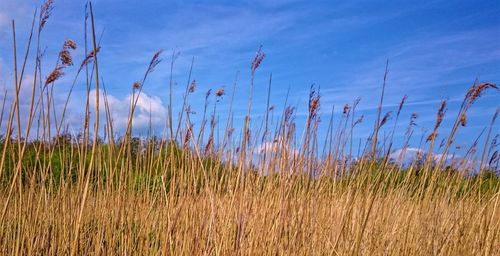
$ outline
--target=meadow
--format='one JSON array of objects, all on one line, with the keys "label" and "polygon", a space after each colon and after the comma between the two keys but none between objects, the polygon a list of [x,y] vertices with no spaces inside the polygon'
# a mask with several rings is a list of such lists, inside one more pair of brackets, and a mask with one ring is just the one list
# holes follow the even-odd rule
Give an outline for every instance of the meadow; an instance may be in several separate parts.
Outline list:
[{"label": "meadow", "polygon": [[[364,142],[359,155],[352,150],[354,127],[364,120],[354,114],[357,103],[343,106],[340,122],[334,123],[331,116],[320,116],[321,94],[312,86],[310,90],[306,123],[296,123],[296,108],[284,101],[283,112],[274,113],[269,103],[261,123],[255,123],[253,107],[254,79],[266,56],[261,47],[249,62],[250,80],[242,85],[249,93],[246,116],[241,124],[233,124],[233,112],[219,113],[215,104],[207,101],[225,96],[232,108],[235,98],[234,90],[217,89],[206,95],[202,122],[194,126],[190,107],[191,95],[197,88],[192,77],[185,85],[182,99],[173,99],[173,78],[166,82],[170,93],[163,136],[152,133],[139,137],[134,134],[134,114],[149,77],[164,58],[164,52],[157,51],[146,65],[143,78],[129,86],[132,93],[127,124],[123,132],[117,134],[104,85],[99,72],[101,46],[94,28],[94,13],[90,4],[86,21],[85,38],[81,44],[69,39],[63,42],[56,65],[42,68],[43,52],[40,41],[53,9],[53,1],[47,0],[35,16],[27,44],[16,42],[16,26],[12,21],[13,56],[12,99],[8,101],[4,93],[0,124],[2,135],[0,142],[0,254],[5,255],[500,255],[500,190],[498,141],[493,129],[499,110],[487,125],[484,143],[471,145],[465,160],[478,158],[477,172],[472,172],[469,165],[450,166],[447,157],[461,128],[467,125],[467,112],[484,93],[498,93],[497,84],[476,81],[465,94],[457,116],[445,116],[446,100],[442,101],[436,112],[435,125],[423,140],[424,155],[404,165],[390,158],[389,154],[399,147],[402,159],[409,144],[393,145],[393,136],[382,136],[381,131],[393,135],[398,121],[407,123],[405,141],[410,141],[415,127],[416,113],[408,119],[399,115],[407,97],[402,99],[392,119],[382,111],[387,72],[380,89],[381,94],[372,135]],[[72,90],[81,84],[86,87],[85,112],[77,135],[67,129],[68,105],[72,99]],[[70,66],[76,70],[63,108],[54,108],[54,87]],[[449,134],[438,133],[444,118],[451,118],[454,123]],[[82,47],[85,51],[85,59],[73,60],[72,52]],[[21,86],[29,86],[30,98],[20,99]],[[328,126],[326,135],[317,133],[320,125]],[[172,104],[182,107],[180,113],[172,113]],[[20,100],[28,100],[29,108],[20,108]],[[27,66],[35,66],[31,76],[26,75]]]}]

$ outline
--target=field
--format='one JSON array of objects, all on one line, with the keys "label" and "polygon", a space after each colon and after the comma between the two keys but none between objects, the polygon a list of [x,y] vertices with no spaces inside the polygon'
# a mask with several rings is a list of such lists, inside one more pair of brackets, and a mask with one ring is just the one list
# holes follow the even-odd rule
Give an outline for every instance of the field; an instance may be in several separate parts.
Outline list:
[{"label": "field", "polygon": [[[129,120],[123,133],[116,135],[105,87],[99,73],[99,41],[95,32],[93,12],[90,5],[85,36],[85,59],[73,62],[72,53],[79,46],[72,40],[65,40],[55,67],[41,69],[42,52],[40,38],[51,11],[51,1],[47,1],[35,18],[26,52],[22,52],[15,40],[15,23],[12,23],[14,67],[12,87],[14,98],[9,102],[4,95],[0,124],[3,135],[0,144],[0,254],[5,255],[500,255],[500,181],[497,170],[500,159],[493,127],[499,110],[487,125],[484,144],[472,145],[464,161],[478,153],[478,173],[471,173],[470,165],[450,166],[446,158],[461,127],[467,125],[467,112],[484,93],[499,93],[495,83],[475,82],[466,93],[457,116],[445,116],[446,100],[436,111],[435,125],[424,139],[425,155],[403,165],[389,158],[389,153],[401,147],[401,159],[408,145],[393,145],[392,136],[381,136],[381,130],[394,135],[395,122],[408,122],[405,141],[409,141],[413,133],[416,114],[407,121],[400,114],[406,99],[402,100],[392,122],[382,110],[386,77],[380,87],[381,95],[373,131],[359,154],[352,153],[354,127],[363,120],[354,114],[356,103],[344,106],[340,123],[327,122],[332,117],[320,117],[321,94],[311,86],[306,123],[296,123],[295,107],[285,104],[282,112],[275,113],[271,122],[271,105],[259,124],[252,118],[254,78],[266,56],[260,47],[253,60],[249,60],[251,79],[248,84],[248,111],[243,123],[233,124],[233,112],[219,113],[214,102],[211,106],[206,99],[217,99],[224,96],[234,105],[234,93],[220,89],[206,95],[203,121],[194,128],[189,107],[190,95],[196,88],[196,82],[190,78],[185,86],[183,99],[172,99],[173,80],[165,90],[170,92],[169,105],[181,104],[181,113],[172,113],[172,106],[167,109],[164,135],[135,136],[133,130],[136,107],[149,76],[163,59],[163,51],[156,52],[148,64],[143,78],[129,87],[133,95],[129,107]],[[73,88],[81,83],[86,86],[87,98],[79,134],[71,134],[66,127],[67,109],[54,108],[54,87],[70,66],[77,70],[66,101],[70,102]],[[29,108],[20,108],[20,86],[31,86]],[[450,134],[438,134],[444,117],[454,119]],[[36,66],[29,82],[24,68],[29,65]],[[328,125],[327,135],[318,135],[318,125]],[[37,57],[31,61],[29,51]]]}]

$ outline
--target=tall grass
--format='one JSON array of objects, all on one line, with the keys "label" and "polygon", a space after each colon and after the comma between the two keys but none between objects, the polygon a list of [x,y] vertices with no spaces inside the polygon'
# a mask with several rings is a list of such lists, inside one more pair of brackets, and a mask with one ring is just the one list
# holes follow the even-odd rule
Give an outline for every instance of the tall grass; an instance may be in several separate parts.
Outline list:
[{"label": "tall grass", "polygon": [[[173,96],[173,79],[171,74],[165,125],[166,135],[158,138],[151,132],[145,137],[134,137],[133,130],[135,111],[148,77],[162,60],[162,50],[154,54],[142,79],[131,86],[132,94],[127,125],[122,136],[117,138],[105,86],[99,72],[100,45],[96,35],[92,5],[86,8],[84,49],[86,56],[78,67],[63,109],[56,109],[53,87],[73,63],[72,52],[78,47],[73,40],[66,40],[58,56],[59,60],[47,75],[42,69],[43,53],[40,40],[53,8],[53,2],[48,0],[34,16],[24,58],[19,62],[15,23],[12,22],[13,46],[13,97],[8,106],[5,93],[0,121],[4,134],[0,143],[0,196],[2,204],[0,220],[0,255],[85,255],[89,254],[148,255],[421,255],[500,255],[500,179],[491,171],[499,162],[496,139],[490,140],[497,113],[492,119],[482,151],[479,175],[470,175],[469,170],[450,167],[445,158],[460,127],[466,125],[467,112],[482,94],[498,87],[492,83],[475,83],[465,95],[452,129],[441,148],[442,157],[434,158],[436,138],[445,114],[446,102],[438,109],[434,128],[427,138],[428,154],[406,166],[389,160],[396,126],[407,96],[401,100],[388,141],[380,138],[380,132],[390,119],[390,113],[382,115],[387,66],[373,133],[357,155],[353,150],[353,129],[364,119],[355,113],[359,100],[344,106],[339,124],[333,124],[333,110],[325,137],[319,135],[321,96],[318,88],[311,87],[305,128],[301,136],[295,117],[295,108],[285,102],[282,114],[276,114],[269,101],[273,81],[270,76],[265,117],[260,126],[252,117],[254,79],[265,56],[261,47],[251,63],[248,108],[243,125],[234,124],[232,113],[237,77],[232,88],[229,112],[224,115],[225,123],[218,118],[217,102],[210,106],[209,97],[219,98],[228,93],[222,88],[206,95],[203,119],[197,131],[191,117],[190,96],[197,88],[190,71],[182,99],[176,102]],[[71,135],[67,129],[67,110],[73,89],[81,80],[85,82],[86,96],[80,136]],[[28,108],[19,108],[21,86],[32,85]],[[413,114],[408,125],[400,158],[404,158],[417,116]],[[26,65],[34,65],[32,80],[26,82]],[[173,117],[173,104],[182,105],[178,118]],[[174,50],[170,65],[172,74],[177,54]],[[35,51],[35,60],[29,61],[30,51]]]}]

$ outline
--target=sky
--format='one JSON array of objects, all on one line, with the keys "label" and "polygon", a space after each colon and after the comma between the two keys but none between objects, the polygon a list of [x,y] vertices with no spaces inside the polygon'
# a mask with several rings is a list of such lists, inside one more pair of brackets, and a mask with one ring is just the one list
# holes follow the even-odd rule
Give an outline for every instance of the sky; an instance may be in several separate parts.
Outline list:
[{"label": "sky", "polygon": [[[272,1],[264,0],[242,1],[173,1],[145,0],[139,1],[93,0],[96,30],[100,37],[102,49],[99,55],[100,74],[106,87],[117,128],[125,125],[132,84],[141,79],[154,52],[163,49],[163,60],[146,82],[136,118],[136,133],[144,133],[150,122],[156,127],[163,127],[168,101],[170,66],[173,51],[179,52],[173,69],[174,91],[174,112],[182,103],[182,97],[188,78],[191,60],[194,56],[192,76],[198,84],[196,92],[189,96],[191,106],[197,113],[192,119],[199,120],[203,111],[204,97],[207,90],[223,88],[229,93],[217,102],[221,117],[227,111],[232,88],[237,74],[234,113],[238,121],[246,114],[251,61],[260,45],[267,55],[256,73],[253,109],[253,123],[259,124],[265,111],[269,78],[272,73],[271,105],[276,105],[276,113],[282,109],[288,93],[288,103],[297,107],[297,120],[299,124],[306,119],[309,89],[314,84],[321,92],[321,135],[325,133],[332,107],[338,122],[344,104],[352,104],[359,96],[357,115],[364,115],[363,123],[356,128],[354,135],[356,139],[366,139],[372,132],[387,59],[389,63],[383,110],[396,112],[402,97],[407,94],[408,98],[396,128],[395,143],[401,143],[411,114],[418,113],[416,133],[428,134],[433,127],[440,101],[446,99],[448,103],[446,115],[440,133],[446,134],[457,114],[458,108],[465,94],[474,81],[500,83],[500,2],[494,0],[470,1],[356,1]],[[46,51],[43,62],[45,74],[52,69],[65,39],[74,39],[80,46],[73,55],[78,64],[83,58],[85,1],[71,0],[55,0],[55,7],[42,34],[41,44]],[[12,43],[11,20],[16,20],[17,41],[21,49],[25,49],[33,12],[43,3],[36,0],[0,0],[0,88],[12,89]],[[468,114],[468,126],[459,130],[456,145],[470,145],[488,124],[500,104],[500,91],[490,91],[478,100]],[[84,81],[80,78],[69,106],[68,122],[78,128],[83,114]],[[77,67],[73,67],[54,87],[62,95],[67,92]],[[419,137],[415,136],[411,146],[419,147]],[[493,135],[500,132],[498,121],[494,126]],[[61,105],[65,98],[61,95],[57,102]]]}]

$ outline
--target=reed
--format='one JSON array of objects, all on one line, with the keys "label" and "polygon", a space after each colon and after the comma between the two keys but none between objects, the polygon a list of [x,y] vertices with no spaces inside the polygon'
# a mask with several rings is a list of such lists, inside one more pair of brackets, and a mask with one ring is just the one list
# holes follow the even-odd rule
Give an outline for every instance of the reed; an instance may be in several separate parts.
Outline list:
[{"label": "reed", "polygon": [[[394,148],[402,148],[399,159],[403,159],[413,134],[418,115],[414,112],[407,121],[401,113],[409,96],[404,96],[396,109],[382,109],[387,91],[388,63],[383,77],[382,90],[372,134],[367,141],[354,141],[355,128],[364,118],[357,109],[359,98],[341,108],[339,122],[335,123],[333,107],[328,118],[326,134],[320,133],[322,101],[320,88],[312,85],[308,96],[307,117],[303,124],[297,122],[296,108],[285,100],[280,111],[271,103],[272,75],[267,86],[267,100],[261,124],[252,121],[253,103],[254,79],[266,56],[261,46],[250,64],[250,84],[241,86],[236,75],[232,88],[215,88],[205,94],[201,124],[193,123],[191,102],[198,85],[191,74],[195,66],[193,57],[183,97],[177,101],[174,97],[174,70],[178,52],[172,50],[168,91],[168,107],[165,114],[164,136],[156,136],[150,123],[148,136],[134,137],[134,122],[138,103],[148,85],[146,81],[164,57],[161,50],[154,53],[143,76],[132,84],[128,116],[124,133],[117,136],[104,79],[99,73],[101,47],[96,33],[92,3],[87,6],[83,42],[68,40],[64,41],[56,65],[45,71],[41,43],[44,27],[48,26],[55,3],[47,0],[35,14],[22,61],[17,63],[18,48],[13,21],[13,94],[4,93],[0,122],[3,133],[0,142],[0,199],[2,210],[0,218],[0,255],[11,255],[320,255],[500,255],[500,193],[498,137],[493,130],[499,111],[495,112],[487,129],[484,145],[472,144],[466,157],[480,156],[479,174],[473,175],[467,164],[458,169],[445,161],[460,127],[467,125],[467,113],[485,92],[498,92],[497,84],[475,82],[465,96],[449,134],[439,134],[446,115],[446,100],[437,107],[436,122],[431,132],[422,137],[421,148],[428,152],[406,166],[389,158]],[[83,82],[85,86],[84,113],[79,135],[69,134],[67,108],[73,99],[72,91]],[[235,123],[233,109],[235,93],[240,87],[249,92],[247,113],[241,124]],[[62,109],[55,108],[54,90],[64,73],[74,75]],[[401,120],[408,124],[402,146],[394,142],[395,130]],[[30,84],[29,108],[20,108],[19,91]],[[74,59],[72,53],[81,49],[86,52],[81,62]],[[26,76],[25,65],[34,65],[33,76]],[[175,120],[172,105],[182,106]],[[220,104],[229,104],[229,111],[222,113]],[[445,140],[439,148],[436,144],[438,135]],[[36,52],[33,60],[28,59],[30,51]],[[357,142],[359,152],[353,152]]]}]

